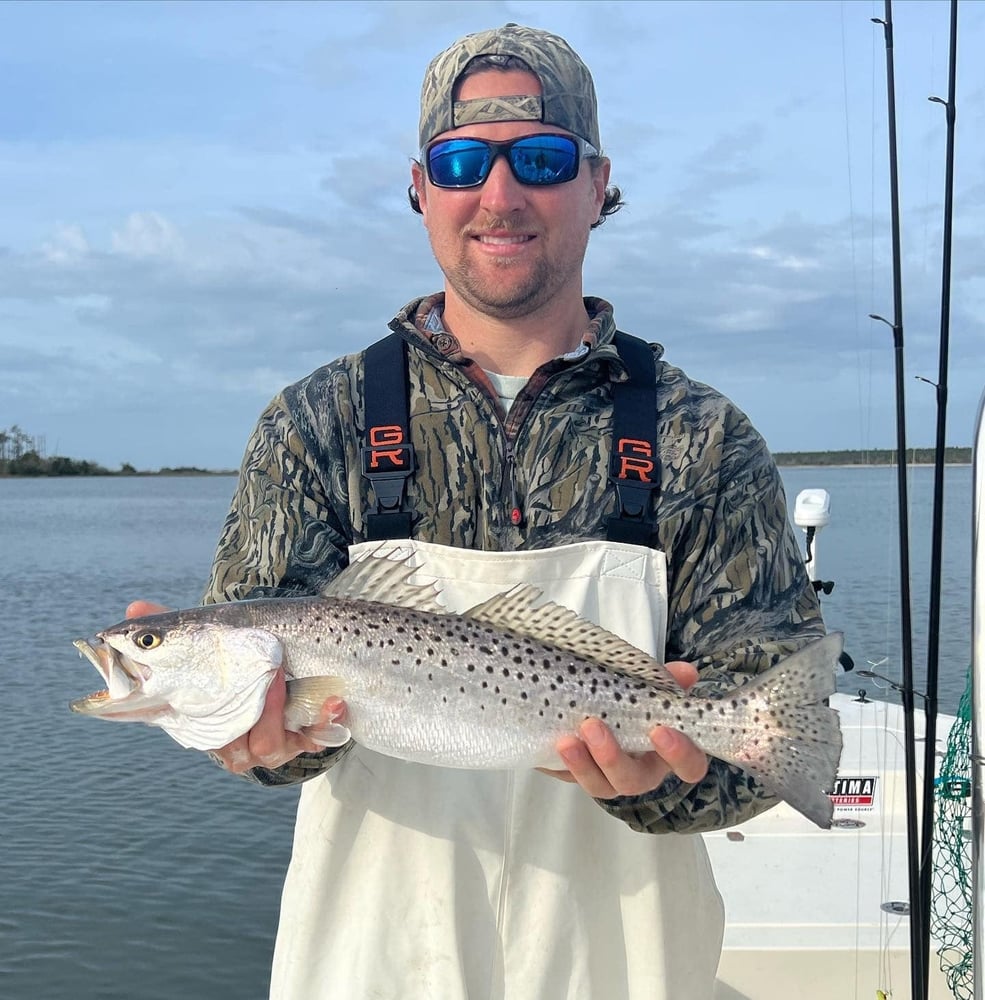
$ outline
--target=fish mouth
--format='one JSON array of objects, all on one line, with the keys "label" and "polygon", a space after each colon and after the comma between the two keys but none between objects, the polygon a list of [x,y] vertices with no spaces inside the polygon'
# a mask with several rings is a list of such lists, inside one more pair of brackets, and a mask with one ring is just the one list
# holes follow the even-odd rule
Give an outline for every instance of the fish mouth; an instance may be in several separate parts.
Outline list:
[{"label": "fish mouth", "polygon": [[150,675],[149,668],[132,660],[115,649],[98,636],[88,639],[77,639],[73,643],[83,657],[93,665],[106,683],[106,689],[91,693],[70,703],[71,710],[81,714],[124,720],[153,718],[159,715],[169,707],[160,699],[147,695],[143,690],[143,683]]}]

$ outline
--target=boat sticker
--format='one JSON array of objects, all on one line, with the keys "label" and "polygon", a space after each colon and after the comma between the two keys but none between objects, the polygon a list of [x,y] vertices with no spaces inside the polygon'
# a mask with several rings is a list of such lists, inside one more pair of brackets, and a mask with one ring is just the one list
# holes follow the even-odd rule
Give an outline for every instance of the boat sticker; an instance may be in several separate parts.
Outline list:
[{"label": "boat sticker", "polygon": [[870,810],[874,808],[877,777],[838,777],[835,782],[835,787],[830,797],[835,808],[852,811]]}]

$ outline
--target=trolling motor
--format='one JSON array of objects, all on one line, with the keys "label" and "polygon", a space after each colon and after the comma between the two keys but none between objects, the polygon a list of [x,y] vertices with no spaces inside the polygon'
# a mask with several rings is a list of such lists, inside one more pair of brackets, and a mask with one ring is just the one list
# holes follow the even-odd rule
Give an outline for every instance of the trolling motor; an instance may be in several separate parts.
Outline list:
[{"label": "trolling motor", "polygon": [[[805,562],[808,575],[816,594],[830,595],[835,587],[834,581],[823,581],[817,578],[816,569],[816,538],[819,531],[830,523],[830,494],[826,490],[818,488],[804,489],[796,497],[793,515],[794,523],[805,531],[806,539],[806,551]],[[839,663],[845,671],[853,670],[855,665],[850,655],[843,651],[839,658]]]}]

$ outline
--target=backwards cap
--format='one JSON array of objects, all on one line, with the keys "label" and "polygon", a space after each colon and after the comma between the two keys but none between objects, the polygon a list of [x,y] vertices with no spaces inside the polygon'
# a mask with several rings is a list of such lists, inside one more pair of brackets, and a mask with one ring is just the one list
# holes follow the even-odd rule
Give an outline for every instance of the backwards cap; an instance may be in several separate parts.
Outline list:
[{"label": "backwards cap", "polygon": [[[464,125],[491,122],[529,120],[557,126],[578,136],[600,149],[596,93],[591,75],[585,64],[563,38],[542,30],[509,23],[502,27],[465,36],[433,59],[427,69],[422,86],[419,140],[421,150],[438,134]],[[522,60],[540,81],[542,95],[522,95],[459,101],[453,99],[454,86],[472,59],[484,55],[513,56]]]}]

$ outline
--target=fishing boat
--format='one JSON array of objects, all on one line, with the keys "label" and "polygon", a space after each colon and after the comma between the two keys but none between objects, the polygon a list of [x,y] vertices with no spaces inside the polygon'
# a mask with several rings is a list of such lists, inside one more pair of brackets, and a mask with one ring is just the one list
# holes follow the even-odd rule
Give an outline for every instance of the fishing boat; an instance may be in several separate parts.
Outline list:
[{"label": "fishing boat", "polygon": [[[909,887],[905,782],[905,725],[901,704],[858,694],[834,694],[830,703],[840,714],[844,746],[834,800],[833,828],[822,831],[784,803],[737,828],[704,835],[726,908],[727,922],[715,1000],[832,1000],[836,998],[910,998]],[[830,519],[829,497],[823,489],[803,490],[794,505],[794,521],[811,537],[807,566],[817,580],[818,532]],[[952,1000],[957,995],[950,988],[937,957],[942,941],[931,945],[929,1000]],[[936,743],[940,760],[956,717],[942,714],[938,719]],[[915,736],[922,746],[925,714],[915,712]],[[981,481],[983,461],[977,471],[977,496],[985,490]]]},{"label": "fishing boat", "polygon": [[[951,0],[950,90],[947,101],[948,131],[934,503],[927,685],[922,708],[915,703],[909,598],[909,543],[906,468],[899,468],[901,678],[892,684],[901,694],[901,704],[885,699],[836,694],[830,704],[840,713],[844,749],[833,794],[834,820],[830,830],[818,830],[784,804],[737,828],[705,836],[728,916],[715,1000],[830,1000],[850,997],[891,1000],[983,1000],[982,947],[985,784],[981,754],[985,730],[978,706],[985,705],[985,598],[978,585],[985,575],[985,429],[981,406],[974,435],[972,692],[956,717],[937,715],[937,652],[940,628],[941,539],[946,399],[958,2]],[[891,321],[872,315],[892,328],[896,362],[897,456],[906,456],[900,230],[896,153],[891,0],[885,0],[884,32],[886,41],[893,235],[894,309]],[[807,569],[815,582],[818,534],[830,521],[830,504],[825,490],[804,490],[795,503],[794,520],[805,532]],[[943,822],[950,850],[934,852],[934,830]],[[956,770],[952,729],[961,748],[963,767]]]}]

